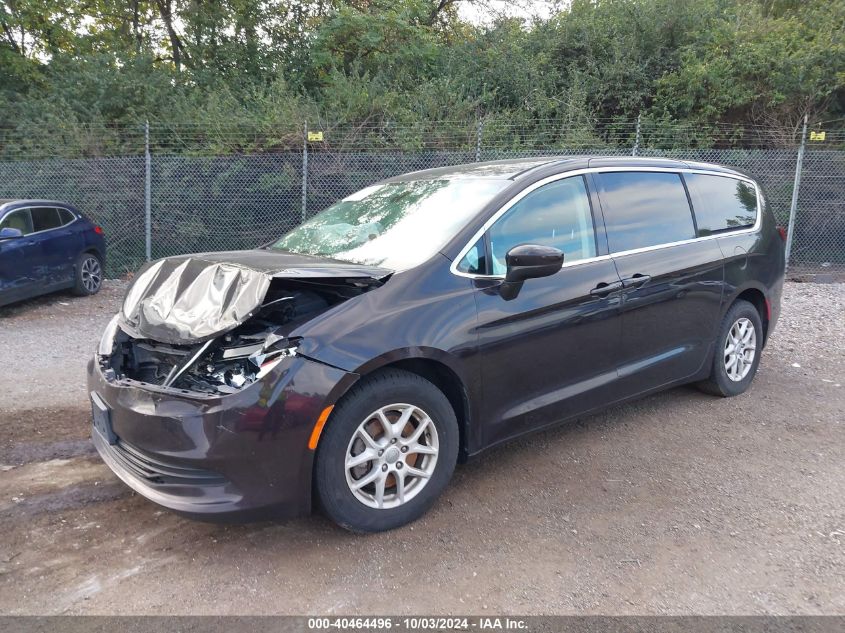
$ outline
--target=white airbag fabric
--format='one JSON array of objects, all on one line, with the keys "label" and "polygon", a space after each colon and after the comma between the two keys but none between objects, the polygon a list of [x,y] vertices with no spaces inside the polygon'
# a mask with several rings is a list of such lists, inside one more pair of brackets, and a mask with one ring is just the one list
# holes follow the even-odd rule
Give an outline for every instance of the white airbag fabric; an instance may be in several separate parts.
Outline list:
[{"label": "white airbag fabric", "polygon": [[262,303],[268,290],[272,278],[269,274],[229,263],[211,262],[195,258],[158,261],[142,271],[129,290],[123,306],[123,328],[136,336],[173,344],[202,342],[232,329],[249,318]]}]

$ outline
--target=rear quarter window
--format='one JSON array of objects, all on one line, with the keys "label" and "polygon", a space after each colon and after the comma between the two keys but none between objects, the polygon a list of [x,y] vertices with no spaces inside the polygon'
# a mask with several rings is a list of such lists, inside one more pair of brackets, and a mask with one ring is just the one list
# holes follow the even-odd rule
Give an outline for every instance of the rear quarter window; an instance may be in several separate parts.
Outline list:
[{"label": "rear quarter window", "polygon": [[757,219],[757,194],[754,185],[746,181],[724,176],[701,174],[684,174],[692,197],[699,237],[736,229],[754,226]]},{"label": "rear quarter window", "polygon": [[696,235],[689,203],[684,185],[679,173],[663,172],[605,172],[597,175],[610,251],[615,253],[691,239]]},{"label": "rear quarter window", "polygon": [[63,225],[68,224],[76,219],[73,213],[67,209],[63,208],[58,208],[59,213],[62,226]]}]

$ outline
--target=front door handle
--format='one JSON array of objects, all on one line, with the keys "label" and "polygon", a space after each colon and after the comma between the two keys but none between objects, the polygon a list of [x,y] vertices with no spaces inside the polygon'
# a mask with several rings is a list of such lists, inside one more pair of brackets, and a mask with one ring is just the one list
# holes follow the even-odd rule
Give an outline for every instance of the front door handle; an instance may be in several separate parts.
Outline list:
[{"label": "front door handle", "polygon": [[612,283],[602,282],[590,291],[591,296],[604,297],[623,288],[623,285],[621,281],[611,282]]},{"label": "front door handle", "polygon": [[624,288],[634,288],[639,287],[643,285],[649,281],[652,278],[648,275],[637,273],[631,277],[623,279],[622,284]]}]

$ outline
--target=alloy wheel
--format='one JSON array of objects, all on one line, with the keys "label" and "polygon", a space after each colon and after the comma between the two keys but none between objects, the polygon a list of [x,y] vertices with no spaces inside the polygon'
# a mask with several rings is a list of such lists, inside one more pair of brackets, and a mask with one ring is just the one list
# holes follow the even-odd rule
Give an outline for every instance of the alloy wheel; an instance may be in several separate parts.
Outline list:
[{"label": "alloy wheel", "polygon": [[740,382],[747,376],[751,369],[757,352],[757,345],[755,327],[749,319],[743,317],[734,322],[726,338],[724,349],[724,365],[728,378],[735,382]]},{"label": "alloy wheel", "polygon": [[102,275],[101,266],[97,258],[91,256],[84,259],[81,266],[81,278],[82,284],[86,291],[92,294],[99,289],[102,279]]},{"label": "alloy wheel", "polygon": [[414,405],[398,403],[385,406],[373,412],[360,424],[350,440],[345,457],[345,470],[347,485],[357,500],[369,507],[380,509],[395,508],[408,502],[425,487],[435,470],[439,451],[439,439],[435,424],[426,412]]}]

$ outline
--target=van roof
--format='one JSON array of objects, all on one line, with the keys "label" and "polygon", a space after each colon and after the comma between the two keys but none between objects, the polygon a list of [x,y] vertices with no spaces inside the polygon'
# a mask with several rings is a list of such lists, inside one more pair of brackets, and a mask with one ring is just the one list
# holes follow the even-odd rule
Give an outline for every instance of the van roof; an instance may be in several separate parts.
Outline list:
[{"label": "van roof", "polygon": [[684,169],[704,169],[711,171],[741,175],[745,175],[735,170],[714,164],[662,158],[651,158],[620,156],[573,156],[569,157],[551,156],[542,156],[516,159],[511,159],[463,164],[416,171],[387,179],[382,182],[397,182],[418,180],[441,179],[480,178],[519,180],[541,172],[557,173],[579,169],[599,167],[660,167]]}]

